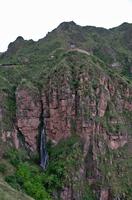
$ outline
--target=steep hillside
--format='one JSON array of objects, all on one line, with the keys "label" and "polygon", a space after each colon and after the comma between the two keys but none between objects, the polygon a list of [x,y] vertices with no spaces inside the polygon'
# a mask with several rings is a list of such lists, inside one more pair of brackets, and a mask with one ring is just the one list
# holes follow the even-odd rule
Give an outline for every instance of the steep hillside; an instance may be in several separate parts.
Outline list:
[{"label": "steep hillside", "polygon": [[7,51],[0,56],[0,138],[1,136],[0,145],[1,150],[0,156],[4,161],[10,163],[13,169],[11,173],[3,169],[3,164],[0,162],[0,171],[4,178],[12,187],[25,193],[37,200],[99,200],[131,200],[132,194],[132,146],[132,82],[131,77],[132,73],[132,60],[131,37],[132,25],[125,23],[115,28],[107,30],[103,28],[89,27],[82,27],[77,25],[73,22],[64,22],[44,38],[36,42],[32,41],[25,41],[22,37],[18,37],[15,42],[10,44]]},{"label": "steep hillside", "polygon": [[0,199],[5,200],[10,200],[8,199],[13,200],[19,200],[17,199],[22,200],[33,200],[33,199],[29,197],[26,195],[25,195],[21,192],[19,192],[10,187],[7,183],[1,180],[0,181]]}]

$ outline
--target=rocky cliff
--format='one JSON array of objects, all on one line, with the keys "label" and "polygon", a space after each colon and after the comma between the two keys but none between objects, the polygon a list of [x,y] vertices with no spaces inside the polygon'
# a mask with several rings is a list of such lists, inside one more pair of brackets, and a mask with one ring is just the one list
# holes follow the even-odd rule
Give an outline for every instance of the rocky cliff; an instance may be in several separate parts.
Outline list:
[{"label": "rocky cliff", "polygon": [[[126,199],[131,199],[131,192],[132,181],[130,177],[132,160],[131,159],[132,148],[131,150],[132,138],[131,134],[132,126],[131,122],[132,118],[132,88],[131,79],[118,72],[121,70],[116,70],[110,67],[110,63],[100,59],[94,52],[92,48],[79,51],[73,47],[80,44],[74,44],[67,50],[68,46],[63,49],[56,49],[46,58],[42,61],[42,56],[39,61],[40,67],[30,63],[18,64],[9,69],[1,67],[1,76],[4,77],[5,84],[1,86],[0,101],[0,120],[2,157],[6,149],[6,145],[19,150],[24,149],[32,160],[34,154],[39,154],[40,139],[39,130],[43,120],[45,127],[47,144],[50,140],[53,146],[53,149],[58,147],[62,140],[67,141],[74,136],[79,137],[79,143],[76,143],[71,147],[74,153],[72,156],[75,162],[72,168],[64,166],[63,170],[66,169],[67,175],[63,184],[57,191],[50,192],[53,199],[58,199],[57,195],[59,194],[61,199],[68,200],[74,199],[79,200],[91,198],[103,200]],[[56,34],[69,31],[70,32],[75,24],[71,24],[67,27],[63,23],[58,29],[50,33],[49,37],[52,42],[52,33]],[[87,189],[87,185],[91,187],[95,197],[90,197],[90,193],[84,195]],[[83,48],[84,35],[79,41]],[[80,28],[76,27],[79,39],[80,37]],[[23,38],[20,38],[23,44],[20,49],[24,48]],[[106,31],[100,30],[106,37]],[[63,161],[63,154],[58,154]],[[105,54],[110,55],[107,49]],[[115,53],[110,53],[111,58]],[[20,45],[17,38],[17,45]],[[68,155],[64,155],[66,160]],[[43,42],[39,41],[40,46]],[[11,79],[13,74],[14,80]],[[7,53],[6,57],[10,57]],[[81,144],[81,148],[77,145]],[[12,55],[15,55],[13,50]],[[125,62],[122,59],[122,64]],[[6,83],[5,79],[9,80]]]}]

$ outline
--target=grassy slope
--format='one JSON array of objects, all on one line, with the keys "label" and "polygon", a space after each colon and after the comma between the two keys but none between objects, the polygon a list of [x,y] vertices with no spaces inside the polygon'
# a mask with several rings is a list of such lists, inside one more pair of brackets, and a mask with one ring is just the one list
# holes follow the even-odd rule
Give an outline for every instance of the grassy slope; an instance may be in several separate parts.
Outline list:
[{"label": "grassy slope", "polygon": [[0,199],[3,200],[19,200],[17,199],[22,200],[32,200],[34,199],[24,194],[23,193],[16,190],[9,185],[2,179],[0,177]]},{"label": "grassy slope", "polygon": [[132,47],[131,42],[132,25],[125,23],[115,28],[111,29],[107,29],[88,26],[84,27],[79,26],[72,22],[66,23],[66,22],[59,25],[56,29],[49,33],[47,35],[45,38],[41,39],[37,42],[33,42],[32,40],[28,41],[23,40],[21,37],[18,37],[15,42],[10,44],[7,52],[0,57],[0,63],[30,63],[38,65],[42,63],[48,64],[49,60],[50,60],[54,50],[62,48],[65,49],[69,49],[71,44],[75,44],[76,47],[92,52],[96,56],[101,59],[107,64],[110,65],[113,63],[118,63],[121,65],[114,69],[123,75],[130,77],[130,68],[132,64]]}]

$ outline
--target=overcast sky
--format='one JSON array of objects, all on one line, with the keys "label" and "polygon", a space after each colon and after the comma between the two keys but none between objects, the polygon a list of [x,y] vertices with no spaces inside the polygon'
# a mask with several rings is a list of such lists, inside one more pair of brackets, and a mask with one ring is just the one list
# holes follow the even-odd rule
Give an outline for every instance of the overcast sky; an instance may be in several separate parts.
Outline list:
[{"label": "overcast sky", "polygon": [[47,32],[51,31],[58,26],[61,22],[66,21],[73,21],[80,25],[90,25],[99,26],[107,28],[114,27],[124,22],[132,23],[132,0],[0,0],[0,51],[5,51],[9,43],[15,40],[20,35],[24,37],[24,39],[32,39],[37,40],[45,36]]}]

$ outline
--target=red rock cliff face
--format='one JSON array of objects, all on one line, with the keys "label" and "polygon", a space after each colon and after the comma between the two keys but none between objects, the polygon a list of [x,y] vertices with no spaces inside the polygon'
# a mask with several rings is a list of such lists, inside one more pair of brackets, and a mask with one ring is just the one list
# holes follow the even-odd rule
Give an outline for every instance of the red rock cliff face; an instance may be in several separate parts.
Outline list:
[{"label": "red rock cliff face", "polygon": [[[27,86],[19,86],[16,91],[17,113],[17,126],[19,130],[24,135],[26,143],[27,143],[32,151],[36,150],[36,138],[38,134],[39,118],[42,111],[40,102],[42,98],[42,101],[44,113],[44,118],[46,126],[47,133],[47,137],[54,142],[57,143],[60,139],[69,137],[73,132],[78,134],[84,139],[86,144],[84,150],[87,152],[90,140],[90,138],[94,138],[94,134],[101,134],[108,145],[111,149],[115,149],[120,147],[124,145],[127,141],[127,129],[121,129],[118,127],[120,124],[127,125],[124,117],[122,114],[123,110],[131,110],[132,105],[130,100],[132,91],[122,81],[119,85],[118,82],[112,82],[109,77],[100,73],[98,75],[97,83],[93,85],[92,82],[93,81],[87,70],[81,73],[76,77],[78,84],[76,87],[71,85],[72,77],[68,71],[55,85],[53,81],[54,77],[52,77],[48,84],[46,88],[42,90],[41,98],[38,91],[36,88],[30,88]],[[107,128],[106,119],[109,124]],[[107,114],[110,114],[107,120]]]},{"label": "red rock cliff face", "polygon": [[[128,124],[127,119],[124,114],[124,111],[129,112],[132,105],[130,100],[132,96],[132,89],[128,87],[128,85],[122,81],[118,82],[119,80],[114,79],[113,82],[110,77],[106,75],[99,71],[97,73],[97,78],[93,82],[93,78],[87,70],[84,71],[76,75],[77,85],[71,85],[74,81],[70,79],[74,78],[68,74],[62,75],[62,79],[58,80],[58,84],[53,84],[54,76],[58,76],[55,74],[49,82],[47,88],[43,89],[42,93],[42,97],[45,120],[48,138],[54,142],[57,143],[60,139],[68,137],[74,132],[78,134],[82,138],[84,142],[84,146],[83,153],[84,158],[87,156],[90,146],[92,146],[92,161],[89,161],[92,163],[88,170],[92,172],[92,180],[90,176],[87,179],[90,184],[91,180],[96,181],[96,178],[101,176],[101,175],[97,167],[99,165],[98,160],[98,155],[106,154],[106,145],[110,150],[115,150],[119,148],[124,146],[128,141],[128,135],[130,130]],[[100,195],[100,200],[106,200],[111,199],[110,196],[109,191],[102,188]],[[66,200],[71,198],[72,191],[70,190],[64,190],[64,194],[62,195],[62,199]],[[87,165],[90,163],[87,161]]]},{"label": "red rock cliff face", "polygon": [[[120,147],[124,145],[127,141],[127,129],[112,130],[108,130],[105,123],[106,117],[109,111],[111,113],[108,119],[107,119],[109,124],[115,127],[121,124],[125,126],[126,124],[125,118],[123,117],[122,112],[125,109],[130,110],[132,105],[128,100],[131,95],[131,91],[123,82],[119,85],[115,82],[112,83],[111,79],[109,77],[100,75],[98,83],[94,89],[92,85],[90,85],[92,81],[90,76],[86,72],[79,75],[78,79],[79,83],[78,88],[74,89],[69,85],[69,80],[63,80],[58,86],[54,87],[50,81],[47,90],[43,90],[42,98],[43,102],[43,106],[45,114],[45,119],[48,138],[57,143],[60,139],[68,137],[71,133],[75,131],[83,138],[84,138],[88,146],[90,138],[95,136],[93,135],[98,133],[98,134],[102,135],[111,149],[115,149]],[[127,92],[128,98],[125,98]]]},{"label": "red rock cliff face", "polygon": [[72,94],[72,93],[66,81],[64,81],[62,86],[60,87],[52,88],[52,86],[50,87],[49,85],[49,90],[45,92],[43,91],[42,95],[43,107],[45,115],[45,120],[48,138],[52,140],[52,141],[56,143],[57,142],[61,139],[64,138],[66,138],[71,135],[72,127],[72,122],[75,118],[75,94]]},{"label": "red rock cliff face", "polygon": [[40,98],[39,93],[37,89],[33,87],[29,88],[31,87],[21,85],[17,88],[16,95],[17,111],[16,115],[17,119],[16,125],[21,133],[22,133],[25,139],[26,145],[29,147],[31,151],[36,151],[37,146],[37,142],[38,128],[40,122],[39,119],[41,113],[41,109]]},{"label": "red rock cliff face", "polygon": [[3,123],[4,119],[4,118],[6,114],[6,110],[4,104],[5,101],[7,97],[7,94],[3,92],[1,92],[0,95],[0,123],[1,131],[3,131],[3,125],[4,121]]}]

